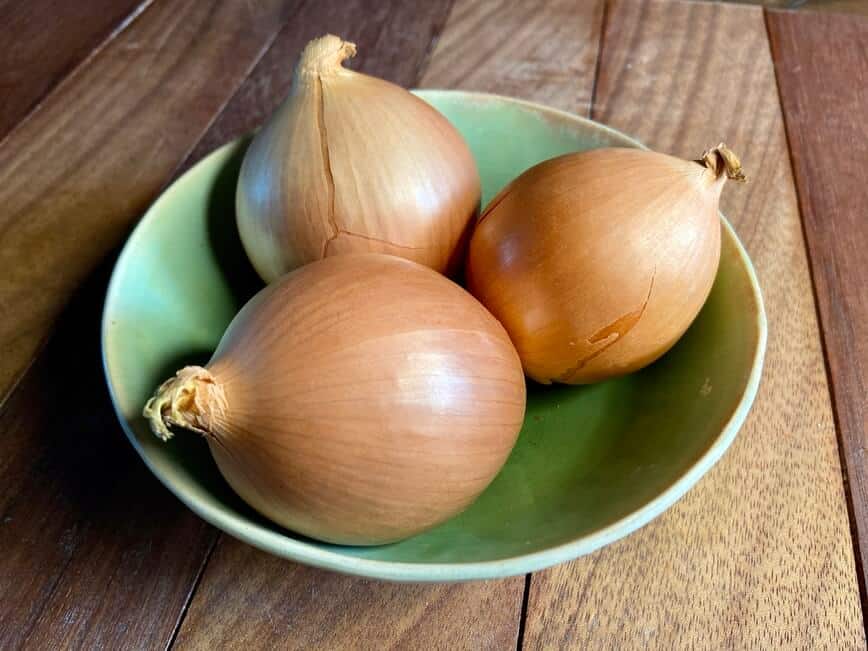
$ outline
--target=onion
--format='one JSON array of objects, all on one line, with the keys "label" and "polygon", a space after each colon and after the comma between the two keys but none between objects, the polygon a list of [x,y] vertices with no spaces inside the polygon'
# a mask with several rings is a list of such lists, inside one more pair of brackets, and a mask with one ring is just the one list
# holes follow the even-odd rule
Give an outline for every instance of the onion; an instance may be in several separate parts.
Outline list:
[{"label": "onion", "polygon": [[503,327],[469,294],[442,275],[420,265],[380,253],[333,257],[301,268],[260,291],[233,320],[207,367],[185,367],[159,388],[144,410],[154,432],[165,441],[171,437],[170,424],[202,433],[223,476],[247,503],[274,522],[309,536],[330,542],[363,545],[395,541],[435,525],[466,508],[495,477],[510,453],[522,424],[525,406],[525,386],[520,361]]},{"label": "onion", "polygon": [[247,254],[263,279],[270,282],[289,270],[330,255],[357,252],[382,252],[413,260],[444,273],[454,270],[463,257],[466,240],[479,207],[480,181],[473,157],[459,133],[431,106],[395,84],[342,68],[341,61],[355,54],[355,45],[330,34],[308,43],[296,68],[290,94],[250,144],[241,169],[236,200],[238,228]]},{"label": "onion", "polygon": [[719,197],[726,178],[744,180],[738,160],[723,144],[704,153],[702,161],[686,161],[662,154],[635,149],[601,149],[554,158],[532,168],[510,183],[484,211],[473,235],[468,253],[467,274],[469,290],[503,323],[516,347],[528,376],[542,383],[584,384],[635,371],[660,357],[681,337],[700,310],[710,292],[720,257]]}]

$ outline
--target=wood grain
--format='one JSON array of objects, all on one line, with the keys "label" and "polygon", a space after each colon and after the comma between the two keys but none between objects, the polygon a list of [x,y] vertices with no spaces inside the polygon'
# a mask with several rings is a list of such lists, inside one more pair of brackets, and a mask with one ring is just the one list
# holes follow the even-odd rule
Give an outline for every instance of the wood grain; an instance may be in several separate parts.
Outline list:
[{"label": "wood grain", "polygon": [[116,246],[171,173],[205,131],[217,111],[225,104],[293,10],[294,0],[268,0],[251,5],[227,1],[186,1],[154,5],[42,103],[39,109],[0,145],[0,202],[5,207],[0,216],[0,268],[5,269],[0,281],[0,401],[28,365],[72,292],[112,247]]},{"label": "wood grain", "polygon": [[175,649],[497,649],[515,649],[523,583],[521,579],[479,583],[447,584],[400,584],[358,579],[294,564],[263,553],[224,535],[215,552],[176,641]]},{"label": "wood grain", "polygon": [[[868,472],[864,452],[868,444],[868,263],[868,18],[825,14],[770,12],[767,18],[804,226],[820,315],[838,425],[857,530],[864,592],[868,593],[864,569],[868,556]],[[848,43],[849,47],[828,47],[833,42]]]},{"label": "wood grain", "polygon": [[[771,334],[764,384],[748,423],[724,461],[674,509],[632,537],[583,560],[533,576],[525,637],[527,648],[865,648],[830,405],[780,112],[761,16],[757,10],[623,2],[611,6],[594,116],[637,135],[656,148],[690,157],[722,136],[745,158],[753,183],[726,191],[724,205],[752,254],[765,292]],[[310,34],[337,31],[360,43],[359,67],[412,86],[445,14],[445,2],[418,8],[401,3],[363,10],[362,4],[305,4],[287,25],[293,5],[265,2],[252,14],[243,3],[158,2],[63,82],[0,147],[0,239],[0,397],[21,373],[73,292],[126,231],[173,170],[248,129],[269,113],[287,89],[295,54]],[[153,648],[167,645],[216,534],[158,485],[122,438],[105,395],[98,360],[98,316],[109,265],[96,270],[59,325],[56,337],[0,414],[0,648]],[[343,577],[274,559],[229,538],[221,538],[177,639],[184,648],[293,647],[511,648],[515,645],[522,579],[451,586],[390,585]],[[519,3],[461,1],[454,10],[422,84],[514,94],[584,113],[592,94],[602,3],[548,3],[530,12]],[[278,38],[216,121],[211,121],[284,23]],[[568,79],[553,60],[564,52],[572,66]]]},{"label": "wood grain", "polygon": [[213,530],[193,515],[155,480],[120,432],[106,391],[100,364],[99,322],[105,283],[103,276],[85,289],[60,324],[59,333],[5,407],[0,426],[0,550],[0,648],[164,648],[213,538]]},{"label": "wood grain", "polygon": [[719,649],[772,648],[857,649],[865,645],[839,458],[784,130],[761,9],[720,5],[624,1],[609,4],[593,117],[638,137],[655,148],[689,158],[723,139],[740,155],[751,180],[746,186],[726,188],[723,205],[752,256],[764,291],[770,333],[763,383],[750,417],[729,453],[682,501],[644,529],[596,554],[532,576],[525,633],[526,648],[582,648]]},{"label": "wood grain", "polygon": [[518,0],[457,1],[421,83],[423,87],[439,87],[489,92],[532,100],[586,116],[590,107],[603,7],[603,1],[547,0],[541,3],[522,2]]},{"label": "wood grain", "polygon": [[862,0],[712,0],[718,2],[734,2],[746,4],[762,5],[768,8],[789,9],[795,9],[817,11],[861,14],[868,15],[868,4]]},{"label": "wood grain", "polygon": [[0,2],[0,41],[3,45],[3,53],[0,59],[0,94],[4,98],[0,104],[0,140],[67,74],[105,40],[111,38],[139,13],[149,5],[151,0],[95,0],[84,3],[32,0],[28,2]]},{"label": "wood grain", "polygon": [[343,66],[383,78],[406,87],[415,85],[433,43],[442,30],[452,0],[439,0],[414,6],[401,0],[373,4],[359,0],[340,2],[332,0],[327,2],[305,3],[281,33],[184,163],[187,168],[215,148],[258,127],[274,110],[289,91],[295,62],[307,42],[329,31],[357,44],[357,56],[345,62]]}]

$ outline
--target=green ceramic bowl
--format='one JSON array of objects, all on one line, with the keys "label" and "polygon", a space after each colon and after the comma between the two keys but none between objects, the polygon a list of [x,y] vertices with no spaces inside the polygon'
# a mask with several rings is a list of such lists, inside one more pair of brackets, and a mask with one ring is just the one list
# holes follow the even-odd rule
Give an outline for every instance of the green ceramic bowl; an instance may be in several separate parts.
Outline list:
[{"label": "green ceramic bowl", "polygon": [[[529,385],[526,421],[513,454],[493,484],[468,510],[435,529],[399,543],[371,548],[342,547],[309,540],[268,522],[243,503],[222,479],[203,440],[190,433],[164,444],[151,434],[140,412],[155,386],[185,363],[205,363],[237,309],[260,287],[240,247],[234,224],[234,188],[246,141],[226,145],[199,162],[156,201],[129,239],[117,263],[106,298],[102,335],[105,372],[119,419],[132,444],[156,476],[202,518],[235,537],[274,554],[304,563],[348,573],[393,580],[446,581],[517,575],[581,556],[631,533],[671,506],[722,456],[742,424],[758,389],[766,339],[766,324],[759,288],[749,259],[729,224],[724,220],[721,265],[713,290],[699,317],[674,349],[653,365],[631,376],[587,387]],[[591,121],[522,101],[467,92],[419,91],[418,95],[435,106],[462,132],[476,157],[483,183],[483,205],[507,182],[535,163],[568,152],[610,145],[640,147],[636,141]]]}]

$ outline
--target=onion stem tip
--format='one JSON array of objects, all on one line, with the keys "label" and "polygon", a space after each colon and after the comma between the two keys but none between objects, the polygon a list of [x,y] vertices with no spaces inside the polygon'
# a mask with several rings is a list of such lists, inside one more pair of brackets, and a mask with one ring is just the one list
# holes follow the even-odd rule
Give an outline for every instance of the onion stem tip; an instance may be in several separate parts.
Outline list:
[{"label": "onion stem tip", "polygon": [[216,384],[212,375],[207,369],[197,366],[188,366],[178,371],[175,376],[162,383],[151,398],[147,402],[142,413],[148,421],[153,433],[164,442],[173,438],[173,432],[169,429],[170,425],[180,426],[209,436],[210,411],[215,407],[225,407],[222,391]]},{"label": "onion stem tip", "polygon": [[720,144],[705,151],[697,162],[705,166],[715,174],[716,178],[720,178],[724,173],[728,179],[740,182],[746,182],[746,177],[742,169],[740,161],[734,152],[727,147],[724,143]]}]

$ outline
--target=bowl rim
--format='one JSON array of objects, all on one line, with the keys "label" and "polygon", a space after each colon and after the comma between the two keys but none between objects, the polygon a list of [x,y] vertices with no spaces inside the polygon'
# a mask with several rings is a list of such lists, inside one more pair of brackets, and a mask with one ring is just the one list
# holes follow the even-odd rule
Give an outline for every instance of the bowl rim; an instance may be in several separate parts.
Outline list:
[{"label": "bowl rim", "polygon": [[[751,407],[758,391],[767,344],[767,322],[763,300],[755,270],[747,253],[729,221],[721,214],[722,225],[734,244],[738,256],[747,273],[756,307],[754,325],[757,331],[757,343],[744,393],[721,431],[705,451],[686,472],[646,504],[599,530],[542,550],[489,561],[423,563],[369,559],[348,555],[292,538],[243,519],[229,510],[198,501],[156,468],[139,444],[135,433],[121,410],[117,388],[114,384],[107,352],[110,345],[110,310],[120,289],[119,280],[145,225],[155,218],[162,203],[175,185],[191,183],[202,170],[198,162],[164,190],[143,215],[129,236],[114,266],[104,302],[101,326],[101,348],[103,369],[114,410],[125,434],[145,463],[158,480],[196,514],[212,525],[238,539],[271,554],[316,567],[364,577],[397,581],[439,582],[502,578],[540,570],[590,553],[639,529],[677,502],[723,455],[735,438]],[[589,119],[537,103],[495,94],[456,90],[423,89],[411,91],[423,99],[460,98],[470,101],[487,101],[516,105],[564,122],[583,125],[609,134],[638,148],[647,149],[641,142],[617,130]],[[212,151],[206,158],[238,146],[243,136]]]}]

